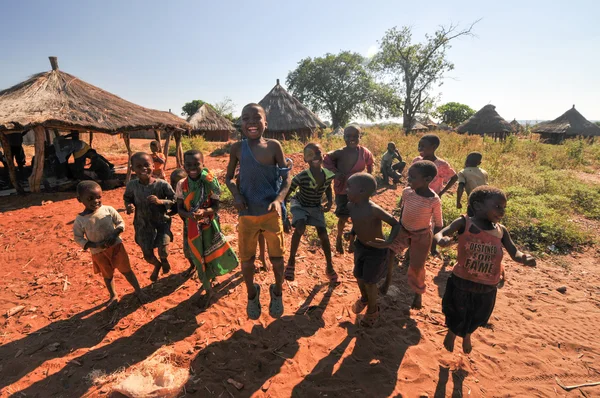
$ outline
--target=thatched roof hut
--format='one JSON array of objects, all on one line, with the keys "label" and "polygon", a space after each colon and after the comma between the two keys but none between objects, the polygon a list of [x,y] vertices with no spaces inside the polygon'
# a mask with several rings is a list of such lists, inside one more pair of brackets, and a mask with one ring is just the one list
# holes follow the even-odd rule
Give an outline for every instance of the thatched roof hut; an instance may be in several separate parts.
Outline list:
[{"label": "thatched roof hut", "polygon": [[[50,57],[52,71],[35,74],[27,80],[0,92],[0,136],[4,145],[6,134],[18,133],[30,129],[35,130],[36,160],[30,180],[30,188],[32,192],[38,192],[43,171],[44,145],[46,138],[45,129],[65,130],[76,130],[112,134],[123,133],[126,145],[130,151],[128,132],[137,130],[158,129],[182,130],[189,127],[186,121],[168,112],[148,109],[132,103],[59,70],[57,57]],[[11,170],[11,179],[18,191],[20,188]]]},{"label": "thatched roof hut", "polygon": [[541,123],[534,127],[532,132],[540,134],[540,139],[550,143],[557,143],[562,142],[565,138],[569,138],[578,136],[587,137],[591,137],[600,136],[600,127],[589,121],[575,109],[575,104],[573,107],[556,119],[551,121]]},{"label": "thatched roof hut", "polygon": [[464,133],[482,135],[490,135],[494,136],[494,139],[499,138],[504,139],[506,135],[512,133],[512,128],[511,124],[501,117],[496,111],[494,105],[488,104],[477,112],[465,122],[459,126],[457,128],[458,133]]},{"label": "thatched roof hut", "polygon": [[188,119],[188,122],[192,127],[191,134],[202,134],[207,141],[221,141],[225,142],[229,140],[230,135],[235,129],[231,121],[217,113],[211,106],[205,103],[199,108],[197,112]]},{"label": "thatched roof hut", "polygon": [[304,141],[308,140],[313,137],[316,131],[326,127],[324,123],[311,111],[307,108],[297,99],[290,94],[282,87],[278,78],[275,87],[258,103],[266,110],[268,126],[264,137],[279,139],[289,139],[293,138],[294,134]]},{"label": "thatched roof hut", "polygon": [[428,131],[429,129],[428,127],[421,123],[417,121],[415,121],[412,126],[410,130],[412,132],[421,132]]},{"label": "thatched roof hut", "polygon": [[523,127],[515,118],[510,124],[512,128],[514,133],[519,133],[523,131]]},{"label": "thatched roof hut", "polygon": [[425,126],[430,130],[434,130],[438,128],[438,124],[433,121],[430,116],[427,115],[427,116],[421,119],[420,122],[421,124]]}]

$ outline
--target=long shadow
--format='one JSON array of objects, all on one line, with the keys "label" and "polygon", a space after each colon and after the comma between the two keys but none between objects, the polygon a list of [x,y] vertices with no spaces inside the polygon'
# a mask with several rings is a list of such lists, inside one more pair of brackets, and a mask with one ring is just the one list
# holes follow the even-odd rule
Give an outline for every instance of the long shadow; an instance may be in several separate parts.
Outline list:
[{"label": "long shadow", "polygon": [[[94,369],[99,369],[108,374],[112,373],[125,366],[129,366],[145,359],[152,354],[162,346],[182,340],[193,334],[199,326],[195,317],[204,310],[195,304],[196,298],[193,294],[191,297],[146,323],[130,336],[120,338],[102,347],[88,352],[70,361],[59,371],[31,385],[25,389],[15,394],[15,396],[38,396],[42,397],[53,396],[82,396],[91,386],[92,381],[87,377]],[[215,299],[217,301],[242,282],[241,273],[232,274],[227,280],[214,287]]]},{"label": "long shadow", "polygon": [[453,271],[447,269],[448,264],[444,260],[443,264],[438,273],[433,279],[434,284],[438,287],[438,294],[440,298],[443,298],[445,291],[447,281],[452,272]]},{"label": "long shadow", "polygon": [[[453,388],[451,398],[463,398],[463,381],[469,373],[462,369],[452,371]],[[434,393],[434,398],[442,398],[446,397],[446,389],[449,377],[449,368],[441,366],[439,366],[438,384]]]},{"label": "long shadow", "polygon": [[270,323],[266,328],[262,324],[254,325],[250,333],[242,329],[236,331],[229,339],[210,344],[200,352],[190,366],[194,375],[192,379],[199,382],[198,387],[193,383],[190,388],[202,388],[199,396],[207,396],[208,391],[216,396],[231,396],[233,387],[226,385],[225,381],[231,378],[244,384],[243,390],[234,392],[236,397],[249,397],[261,389],[268,391],[267,380],[279,373],[285,362],[294,363],[292,359],[299,350],[299,339],[312,336],[325,324],[322,316],[329,302],[335,286],[330,285],[318,305],[309,305],[324,285],[316,285],[307,298],[294,315],[282,317]]},{"label": "long shadow", "polygon": [[[48,360],[61,357],[71,351],[94,346],[102,341],[115,324],[139,308],[140,304],[133,294],[123,296],[116,310],[112,311],[107,309],[95,312],[104,306],[104,303],[76,314],[67,319],[54,322],[22,338],[0,346],[0,357],[2,361],[2,370],[0,380],[0,390],[22,378]],[[183,273],[171,275],[144,289],[151,302],[172,293],[186,280]],[[48,346],[55,343],[59,343],[58,349],[54,351],[49,351]]]}]

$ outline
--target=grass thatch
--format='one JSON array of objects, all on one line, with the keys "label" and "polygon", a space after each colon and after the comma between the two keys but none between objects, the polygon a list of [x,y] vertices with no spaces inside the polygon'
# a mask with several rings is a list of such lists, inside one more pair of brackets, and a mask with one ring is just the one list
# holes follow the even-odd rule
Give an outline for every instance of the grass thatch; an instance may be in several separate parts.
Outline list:
[{"label": "grass thatch", "polygon": [[523,130],[523,126],[515,119],[513,119],[513,120],[514,121],[510,122],[511,127],[512,125],[513,132],[518,133],[522,131]]},{"label": "grass thatch", "polygon": [[120,132],[150,129],[173,128],[188,128],[186,121],[168,112],[149,109],[132,103],[59,70],[57,66],[52,71],[36,74],[27,80],[0,92],[0,131],[23,131],[41,125],[64,130],[79,129],[112,134]]},{"label": "grass thatch", "polygon": [[430,116],[429,117],[428,115],[423,118],[420,119],[420,123],[430,129],[434,129],[438,127],[437,123],[436,123],[432,120]]},{"label": "grass thatch", "polygon": [[600,127],[589,121],[575,109],[575,106],[574,106],[558,118],[554,120],[538,124],[531,132],[547,135],[556,134],[568,136],[600,136]]},{"label": "grass thatch", "polygon": [[411,131],[413,132],[426,131],[430,129],[425,125],[417,121],[415,121],[412,126],[410,130]]},{"label": "grass thatch", "polygon": [[222,131],[234,131],[235,129],[232,123],[227,119],[219,114],[209,105],[205,103],[199,108],[197,112],[188,119],[188,122],[191,126],[193,132]]},{"label": "grass thatch", "polygon": [[456,128],[459,133],[479,134],[478,135],[501,133],[508,133],[512,132],[512,126],[496,112],[494,105],[488,104],[481,109],[465,122]]}]

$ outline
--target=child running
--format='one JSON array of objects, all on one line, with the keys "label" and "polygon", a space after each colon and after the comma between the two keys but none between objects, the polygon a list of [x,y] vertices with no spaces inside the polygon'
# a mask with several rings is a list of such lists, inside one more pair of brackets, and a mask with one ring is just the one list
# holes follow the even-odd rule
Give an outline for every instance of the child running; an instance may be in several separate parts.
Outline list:
[{"label": "child running", "polygon": [[[183,249],[184,257],[188,260],[190,264],[189,268],[185,272],[188,278],[196,268],[196,267],[192,259],[192,255],[188,244],[187,233],[187,229],[185,226],[186,219],[178,212],[178,205],[176,201],[167,214],[172,217],[173,216],[179,214],[180,217],[184,224],[183,231]],[[187,174],[184,169],[176,168],[170,175],[170,185],[175,192],[179,181],[187,177]]]},{"label": "child running", "polygon": [[515,262],[534,267],[537,263],[533,257],[518,250],[505,227],[498,223],[504,215],[507,200],[505,194],[499,189],[488,186],[481,186],[474,189],[469,198],[469,205],[473,212],[474,216],[462,216],[455,220],[434,237],[441,248],[452,244],[454,235],[458,233],[458,259],[448,280],[442,302],[442,310],[445,315],[448,331],[444,341],[445,349],[453,352],[456,335],[463,338],[463,353],[470,353],[472,349],[471,335],[478,327],[486,325],[494,309],[498,284],[503,278],[504,271],[502,260],[504,247]]},{"label": "child running", "polygon": [[[480,186],[488,184],[488,176],[487,172],[479,167],[482,160],[482,154],[478,152],[472,152],[467,155],[465,162],[465,168],[458,173],[458,183],[456,207],[461,210],[462,206],[461,201],[464,192],[466,191],[468,197],[474,189]],[[472,217],[471,209],[467,206],[467,214]]]},{"label": "child running", "polygon": [[178,213],[185,220],[184,235],[189,253],[206,293],[205,308],[209,305],[212,298],[212,282],[216,276],[224,275],[239,265],[237,257],[222,233],[218,219],[219,201],[221,190],[219,182],[208,169],[204,167],[203,154],[197,150],[189,150],[184,153],[184,166],[187,177],[182,179],[177,183],[175,197],[177,201]]},{"label": "child running", "polygon": [[152,175],[156,178],[166,180],[164,170],[166,163],[166,159],[164,154],[160,150],[160,143],[155,140],[150,143],[151,155],[153,163],[153,168]]},{"label": "child running", "polygon": [[[391,178],[394,185],[399,183],[402,176],[402,172],[406,165],[397,149],[394,142],[389,142],[387,146],[387,151],[383,155],[381,161],[381,169],[380,169],[383,179],[384,185],[389,185],[389,179]],[[395,159],[399,160],[394,164]]]},{"label": "child running", "polygon": [[[332,192],[331,183],[335,177],[334,173],[322,167],[323,162],[322,149],[320,145],[315,143],[308,143],[303,150],[304,160],[310,167],[296,175],[292,180],[288,196],[299,187],[299,192],[291,200],[292,225],[295,229],[291,242],[290,256],[285,271],[285,279],[291,281],[295,280],[295,258],[301,238],[305,231],[307,225],[315,226],[323,249],[326,261],[326,274],[332,284],[338,281],[338,276],[332,265],[331,249],[324,216],[324,212],[328,212],[332,206]],[[326,205],[322,207],[322,202],[324,193],[328,199]]]},{"label": "child running", "polygon": [[[156,283],[161,267],[164,275],[170,271],[170,265],[168,261],[168,246],[173,237],[170,229],[171,219],[167,213],[174,203],[175,192],[165,180],[155,178],[152,173],[152,158],[148,153],[138,152],[131,156],[132,168],[137,178],[132,180],[128,183],[123,197],[128,215],[135,212],[134,218],[135,240],[141,249],[145,260],[155,267],[149,279]],[[153,253],[157,247],[160,260]]]},{"label": "child running", "polygon": [[74,240],[85,250],[90,249],[94,272],[102,275],[109,293],[108,307],[111,308],[117,305],[118,299],[113,278],[115,268],[121,272],[134,289],[139,300],[143,303],[147,301],[147,297],[141,290],[136,277],[131,268],[129,258],[120,237],[124,230],[125,226],[123,219],[114,208],[102,205],[102,189],[95,181],[81,181],[77,186],[77,200],[84,205],[85,209],[82,213],[78,214],[73,224]]},{"label": "child running", "polygon": [[335,201],[336,205],[335,214],[338,218],[336,245],[336,250],[339,254],[344,252],[342,239],[345,226],[349,219],[348,199],[346,188],[347,180],[353,175],[366,170],[371,175],[373,168],[373,154],[366,148],[359,145],[361,131],[359,126],[355,125],[349,125],[344,130],[344,135],[345,147],[331,152],[326,155],[324,159],[324,167],[336,174],[334,182]]},{"label": "child running", "polygon": [[[263,138],[263,134],[267,127],[266,113],[260,105],[252,103],[245,106],[242,111],[241,122],[242,133],[248,138],[232,145],[227,171],[226,183],[234,198],[234,205],[239,212],[238,236],[239,240],[239,254],[248,295],[247,313],[249,318],[254,320],[259,318],[261,313],[260,296],[260,286],[254,283],[254,265],[259,234],[262,232],[265,239],[276,282],[270,286],[270,301],[269,312],[272,317],[280,317],[284,310],[282,295],[282,287],[284,266],[283,257],[285,251],[282,221],[281,217],[282,205],[290,187],[290,179],[281,144],[276,140]],[[240,164],[239,175],[239,190],[236,184],[235,171],[238,163]]]},{"label": "child running", "polygon": [[356,235],[354,255],[354,275],[357,279],[361,296],[354,304],[352,308],[353,312],[357,314],[361,313],[366,307],[367,311],[360,324],[366,327],[374,326],[379,316],[377,301],[378,294],[377,283],[386,275],[388,248],[376,248],[374,244],[380,245],[383,241],[382,221],[393,227],[389,239],[393,240],[398,231],[399,224],[395,218],[369,199],[377,189],[376,179],[368,173],[357,173],[350,177],[347,182],[346,192],[350,203],[349,208],[350,216],[352,220],[353,228],[350,234]]}]

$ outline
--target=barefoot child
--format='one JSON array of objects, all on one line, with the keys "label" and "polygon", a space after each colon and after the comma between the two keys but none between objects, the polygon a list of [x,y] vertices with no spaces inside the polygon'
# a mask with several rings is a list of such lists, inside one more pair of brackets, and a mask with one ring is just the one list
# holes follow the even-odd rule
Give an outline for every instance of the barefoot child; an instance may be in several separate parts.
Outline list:
[{"label": "barefoot child", "polygon": [[200,280],[206,292],[205,306],[209,306],[212,296],[212,281],[217,276],[226,274],[238,266],[238,259],[221,232],[217,213],[219,208],[219,199],[221,191],[219,182],[203,164],[203,154],[197,150],[189,150],[184,153],[184,166],[187,176],[179,181],[176,188],[176,197],[179,215],[185,219],[185,236],[187,245]]},{"label": "barefoot child", "polygon": [[[402,172],[406,165],[403,161],[401,156],[394,142],[390,142],[387,147],[387,151],[383,155],[381,161],[381,169],[380,169],[383,179],[384,185],[389,185],[389,179],[392,178],[393,184],[398,184],[402,176]],[[397,163],[393,163],[396,158],[398,161]]]},{"label": "barefoot child", "polygon": [[160,152],[160,143],[155,140],[150,143],[151,155],[153,163],[153,168],[152,175],[156,178],[166,180],[164,170],[166,163],[166,159],[163,153]]},{"label": "barefoot child", "polygon": [[[155,267],[149,279],[153,282],[157,280],[161,267],[164,275],[170,271],[170,265],[168,261],[168,246],[172,239],[171,227],[171,218],[166,214],[174,203],[175,192],[165,180],[155,178],[152,174],[152,157],[145,152],[136,152],[131,158],[132,168],[137,178],[132,180],[128,183],[123,197],[128,214],[135,212],[134,218],[135,240],[141,249],[145,260]],[[157,247],[160,260],[153,253]]]},{"label": "barefoot child", "polygon": [[[310,167],[296,175],[292,180],[288,196],[299,187],[299,191],[291,201],[292,225],[295,229],[292,238],[289,260],[285,272],[285,279],[291,281],[295,280],[295,258],[301,238],[305,231],[307,225],[314,226],[317,231],[324,253],[326,261],[326,274],[330,282],[337,283],[338,276],[332,266],[331,249],[325,221],[324,212],[330,211],[332,204],[332,191],[331,184],[335,176],[333,172],[323,168],[322,148],[319,144],[309,143],[304,148],[304,160]],[[327,204],[322,208],[322,201],[324,193],[327,198]]]},{"label": "barefoot child", "polygon": [[[461,210],[462,206],[461,201],[464,192],[466,191],[468,197],[475,188],[479,186],[488,184],[488,176],[487,172],[479,167],[482,160],[482,154],[478,152],[472,152],[467,155],[465,163],[465,168],[458,173],[458,183],[456,207]],[[467,211],[468,216],[472,216],[471,210],[468,206]]]},{"label": "barefoot child", "polygon": [[[267,126],[266,113],[260,105],[252,103],[244,106],[241,117],[242,133],[248,138],[232,144],[226,179],[227,185],[234,198],[234,205],[239,212],[238,236],[239,240],[239,254],[248,295],[247,314],[250,319],[258,319],[261,313],[260,296],[260,286],[254,283],[254,265],[259,234],[262,232],[265,239],[276,282],[269,287],[271,299],[269,310],[271,317],[280,317],[284,310],[282,296],[284,242],[281,216],[282,206],[290,185],[290,179],[281,145],[278,141],[264,138],[263,134]],[[238,163],[240,164],[239,175],[239,190],[236,184],[235,170]]]},{"label": "barefoot child", "polygon": [[[189,246],[187,242],[187,229],[185,226],[186,219],[180,214],[179,215],[184,224],[183,231],[183,249],[184,257],[188,260],[190,264],[189,268],[185,271],[188,278],[196,268],[196,267],[193,261]],[[170,185],[175,192],[179,181],[187,177],[187,174],[184,169],[176,168],[170,175]],[[167,214],[172,217],[178,214],[178,206],[176,201]]]},{"label": "barefoot child", "polygon": [[349,210],[353,225],[352,234],[356,235],[354,258],[354,275],[357,279],[361,296],[354,304],[352,308],[353,312],[359,314],[367,307],[367,313],[361,321],[362,326],[370,327],[375,324],[379,316],[377,301],[378,293],[377,284],[386,274],[387,266],[388,248],[376,248],[374,245],[380,245],[383,241],[382,221],[392,226],[392,231],[389,239],[393,239],[398,232],[399,223],[394,217],[370,200],[378,187],[375,178],[367,173],[356,173],[347,180],[347,193],[350,204]]},{"label": "barefoot child", "polygon": [[125,225],[123,220],[114,208],[102,205],[102,189],[95,181],[81,181],[77,186],[77,200],[84,205],[85,209],[82,213],[78,214],[73,224],[74,239],[84,250],[89,249],[92,254],[92,260],[94,273],[100,273],[104,279],[109,295],[108,307],[112,307],[117,304],[118,300],[113,278],[115,269],[119,270],[135,290],[136,295],[143,303],[147,300],[146,296],[141,290],[136,277],[131,268],[127,253],[119,236],[124,230]]},{"label": "barefoot child", "polygon": [[472,351],[471,335],[477,328],[486,325],[494,309],[498,284],[503,276],[504,271],[502,261],[504,247],[515,262],[530,266],[535,266],[535,259],[530,255],[523,253],[516,248],[506,227],[498,223],[504,215],[506,204],[506,196],[501,190],[488,186],[481,186],[474,189],[469,198],[469,205],[473,212],[473,216],[462,216],[454,221],[435,236],[437,243],[442,247],[452,244],[454,235],[458,233],[458,259],[448,280],[442,302],[442,310],[446,317],[448,331],[443,344],[449,351],[453,351],[456,335],[463,338],[463,352],[468,353]]},{"label": "barefoot child", "polygon": [[360,139],[360,128],[355,125],[348,125],[344,131],[344,139],[346,147],[330,152],[324,157],[324,167],[336,174],[334,182],[335,201],[336,205],[335,215],[338,217],[338,222],[336,244],[336,250],[339,254],[344,252],[342,239],[345,226],[349,219],[348,200],[346,189],[346,185],[347,181],[352,175],[366,170],[371,175],[373,168],[373,156],[367,148],[359,145]]}]

